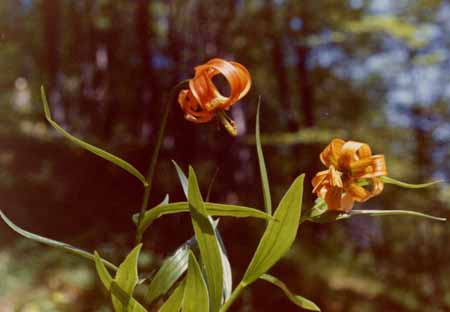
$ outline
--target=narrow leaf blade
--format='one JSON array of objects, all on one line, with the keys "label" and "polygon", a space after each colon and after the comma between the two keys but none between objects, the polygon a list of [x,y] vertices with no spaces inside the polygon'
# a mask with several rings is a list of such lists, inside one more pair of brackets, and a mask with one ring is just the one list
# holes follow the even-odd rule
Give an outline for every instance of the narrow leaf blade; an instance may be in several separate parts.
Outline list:
[{"label": "narrow leaf blade", "polygon": [[257,107],[256,126],[255,128],[256,144],[257,153],[261,179],[263,195],[265,207],[266,212],[271,215],[272,213],[272,205],[269,184],[268,176],[261,144],[260,131],[260,106],[261,98],[259,98]]},{"label": "narrow leaf blade", "polygon": [[229,261],[224,242],[223,241],[217,226],[216,224],[215,231],[219,243],[222,262],[223,272],[223,289],[222,302],[224,302],[230,298],[232,290],[232,274],[231,265]]},{"label": "narrow leaf blade", "polygon": [[376,217],[377,216],[411,216],[424,218],[439,221],[446,221],[446,218],[437,217],[427,214],[414,211],[402,210],[354,210],[349,213],[349,216],[359,216],[359,215]]},{"label": "narrow leaf blade", "polygon": [[[121,289],[128,295],[132,297],[135,288],[139,280],[138,275],[138,269],[137,267],[138,263],[138,259],[142,244],[138,244],[128,255],[125,260],[121,264],[117,272],[114,280]],[[121,309],[126,312],[127,305],[123,305],[122,303],[113,297],[113,304],[117,309]]]},{"label": "narrow leaf blade", "polygon": [[432,181],[427,183],[417,184],[413,184],[400,181],[387,176],[384,176],[380,178],[384,183],[389,184],[395,185],[401,187],[411,189],[415,189],[426,188],[434,185],[443,182],[443,180]]},{"label": "narrow leaf blade", "polygon": [[94,259],[97,272],[98,275],[103,284],[106,289],[110,290],[113,279],[102,262],[100,256],[95,250],[94,255]]},{"label": "narrow leaf blade", "polygon": [[279,221],[270,221],[266,229],[250,264],[243,278],[242,283],[246,285],[250,284],[271,268],[290,248],[296,236],[300,220],[303,189],[304,174],[301,174],[292,184],[280,202],[274,216]]},{"label": "narrow leaf blade", "polygon": [[[27,231],[21,228],[15,224],[4,214],[2,210],[0,210],[0,216],[7,225],[14,231],[20,235],[24,237],[43,244],[53,247],[58,248],[70,253],[84,258],[89,260],[94,261],[94,255],[88,252],[68,244],[44,237]],[[113,264],[106,260],[102,259],[100,260],[109,268],[115,271],[117,270],[117,267]]]},{"label": "narrow leaf blade", "polygon": [[60,126],[52,119],[49,107],[44,88],[42,85],[41,90],[41,96],[44,106],[45,117],[52,127],[60,133],[65,137],[75,144],[108,161],[123,169],[133,175],[137,178],[146,186],[147,182],[145,178],[134,166],[122,159],[108,152],[90,144],[79,139],[69,133]]},{"label": "narrow leaf blade", "polygon": [[176,250],[174,254],[166,259],[163,263],[160,268],[151,281],[146,298],[146,302],[150,304],[151,303],[162,295],[166,294],[175,283],[182,275],[187,269],[188,265],[188,260],[189,250],[192,245],[196,243],[194,239],[190,239]]},{"label": "narrow leaf blade", "polygon": [[319,307],[313,302],[301,296],[293,294],[288,288],[285,283],[275,277],[268,274],[264,274],[259,278],[273,284],[274,285],[280,288],[291,301],[298,306],[304,309],[312,311],[321,311]]},{"label": "narrow leaf blade", "polygon": [[125,309],[119,308],[114,307],[116,312],[126,311],[127,312],[147,312],[147,310],[138,302],[132,297],[125,292],[121,287],[117,285],[116,281],[112,278],[110,274],[107,270],[101,258],[96,251],[94,254],[94,260],[97,272],[97,273],[105,288],[111,293],[112,299],[119,302],[126,307]]},{"label": "narrow leaf blade", "polygon": [[[250,217],[269,220],[273,220],[273,217],[257,209],[243,206],[212,203],[206,202],[204,205],[209,215],[214,216],[226,216],[242,218]],[[162,216],[167,215],[185,212],[189,212],[189,202],[176,202],[167,204],[160,205],[146,211],[142,220],[141,225],[138,229],[139,233],[143,234],[148,227],[157,219]],[[136,214],[133,216],[133,220],[136,224],[140,214]]]},{"label": "narrow leaf blade", "polygon": [[179,165],[173,160],[172,161],[173,165],[174,165],[177,172],[178,177],[182,187],[183,191],[187,200],[188,196],[188,179]]},{"label": "narrow leaf blade", "polygon": [[184,281],[179,285],[178,285],[171,295],[161,307],[158,312],[179,312],[182,306],[184,294],[185,286],[185,281]]},{"label": "narrow leaf blade", "polygon": [[183,306],[183,312],[209,312],[208,288],[204,279],[199,265],[193,253],[189,251],[189,264],[184,293]]},{"label": "narrow leaf blade", "polygon": [[205,272],[210,298],[211,311],[215,312],[219,310],[221,305],[223,288],[223,272],[221,254],[219,245],[211,219],[208,214],[202,199],[196,176],[194,171],[191,166],[189,169],[189,186],[188,190],[189,206],[191,214],[191,218],[196,238],[199,248],[202,262],[205,268]]},{"label": "narrow leaf blade", "polygon": [[446,219],[419,212],[414,211],[402,210],[365,210],[355,209],[348,213],[342,212],[332,211],[328,210],[326,202],[323,199],[319,198],[314,206],[302,216],[302,221],[308,221],[318,223],[327,223],[341,220],[350,218],[356,216],[368,216],[372,217],[395,216],[409,216],[418,217],[440,221],[446,221]]}]

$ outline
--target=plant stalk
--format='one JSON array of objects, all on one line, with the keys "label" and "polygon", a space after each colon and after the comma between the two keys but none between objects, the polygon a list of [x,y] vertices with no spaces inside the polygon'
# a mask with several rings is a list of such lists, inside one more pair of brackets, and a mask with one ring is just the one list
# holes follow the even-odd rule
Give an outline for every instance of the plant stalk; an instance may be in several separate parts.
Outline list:
[{"label": "plant stalk", "polygon": [[240,282],[236,288],[233,291],[230,297],[225,303],[220,310],[220,312],[226,312],[232,305],[235,301],[240,295],[242,291],[247,285],[242,282]]},{"label": "plant stalk", "polygon": [[[147,184],[144,188],[144,192],[138,221],[137,225],[139,230],[141,226],[143,219],[145,213],[147,208],[152,187],[152,183],[159,154],[161,146],[162,145],[169,114],[171,108],[171,104],[175,101],[179,91],[183,89],[188,87],[188,80],[184,80],[178,84],[173,88],[169,94],[168,100],[166,103],[164,110],[160,127],[158,132],[156,144],[151,158],[149,167],[146,179]],[[142,240],[142,234],[138,229],[136,237],[136,244],[139,244]]]}]

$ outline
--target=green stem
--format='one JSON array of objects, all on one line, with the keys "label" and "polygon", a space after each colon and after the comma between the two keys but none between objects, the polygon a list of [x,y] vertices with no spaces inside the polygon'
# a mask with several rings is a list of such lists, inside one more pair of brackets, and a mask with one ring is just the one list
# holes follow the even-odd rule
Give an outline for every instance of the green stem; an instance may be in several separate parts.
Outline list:
[{"label": "green stem", "polygon": [[[164,110],[160,127],[158,132],[156,144],[150,162],[150,164],[146,179],[147,183],[144,187],[145,187],[138,221],[138,230],[141,226],[141,224],[148,205],[150,195],[152,187],[152,182],[154,175],[157,162],[159,155],[160,150],[163,140],[171,105],[176,99],[180,90],[187,88],[188,84],[188,80],[184,80],[178,84],[173,88],[169,94],[168,102],[167,100]],[[136,236],[136,244],[139,244],[142,240],[142,235],[139,230]]]},{"label": "green stem", "polygon": [[230,297],[225,303],[220,310],[220,312],[224,312],[228,311],[228,310],[234,302],[240,295],[242,291],[247,285],[242,282],[240,282],[238,286],[234,289]]},{"label": "green stem", "polygon": [[207,195],[205,199],[205,202],[209,202],[210,201],[210,197],[212,189],[212,188],[217,177],[219,171],[219,167],[217,167],[213,176],[211,180],[208,188]]}]

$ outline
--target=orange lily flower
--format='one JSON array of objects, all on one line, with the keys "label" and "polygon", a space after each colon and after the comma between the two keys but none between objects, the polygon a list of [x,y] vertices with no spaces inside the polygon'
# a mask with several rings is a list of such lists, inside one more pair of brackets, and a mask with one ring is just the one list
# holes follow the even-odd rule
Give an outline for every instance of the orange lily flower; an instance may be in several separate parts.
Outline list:
[{"label": "orange lily flower", "polygon": [[[229,133],[234,136],[237,134],[234,122],[223,112],[228,109],[247,94],[251,85],[251,77],[247,69],[239,63],[215,58],[202,65],[195,67],[195,73],[194,78],[189,81],[189,89],[182,90],[179,94],[178,101],[185,114],[185,119],[192,122],[199,123],[204,123],[208,122],[217,116]],[[230,95],[226,96],[222,95],[214,84],[212,78],[219,74],[223,75],[227,81],[230,87]]]},{"label": "orange lily flower", "polygon": [[[371,149],[368,144],[352,141],[345,141],[341,139],[333,139],[320,155],[321,162],[329,168],[324,171],[318,172],[312,181],[313,191],[319,197],[323,198],[327,204],[329,210],[348,212],[352,210],[355,201],[360,202],[364,202],[382,192],[384,185],[379,177],[387,175],[386,165],[384,155],[372,155]],[[365,187],[370,185],[370,189]]]}]

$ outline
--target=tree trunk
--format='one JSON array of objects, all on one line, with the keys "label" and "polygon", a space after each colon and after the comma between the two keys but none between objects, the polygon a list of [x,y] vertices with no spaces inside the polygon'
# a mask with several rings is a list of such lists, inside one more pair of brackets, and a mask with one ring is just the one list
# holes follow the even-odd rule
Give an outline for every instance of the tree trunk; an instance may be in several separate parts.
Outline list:
[{"label": "tree trunk", "polygon": [[[299,127],[298,120],[298,114],[292,105],[289,83],[288,74],[285,65],[285,60],[286,56],[284,52],[282,30],[278,29],[279,27],[274,26],[269,32],[269,39],[271,42],[271,56],[272,66],[277,79],[278,99],[279,103],[281,104],[282,112],[281,116],[287,120],[288,131],[297,131]],[[277,25],[274,14],[275,8],[273,0],[268,0],[266,3],[267,17],[269,25]],[[284,25],[279,26],[284,28]]]},{"label": "tree trunk", "polygon": [[299,82],[299,90],[300,106],[303,117],[303,125],[307,128],[315,126],[315,118],[313,108],[313,94],[312,85],[310,84],[309,71],[307,67],[307,64],[310,53],[310,48],[304,45],[299,45],[296,50],[297,50],[297,55],[298,61],[297,70]]},{"label": "tree trunk", "polygon": [[120,45],[120,31],[118,26],[120,25],[120,18],[113,0],[108,6],[109,14],[110,26],[106,34],[106,50],[107,58],[106,81],[106,100],[105,115],[103,133],[103,138],[107,140],[112,138],[113,135],[114,125],[116,121],[118,113],[118,91],[119,83],[118,79],[120,70],[119,58],[117,56],[118,49]]},{"label": "tree trunk", "polygon": [[430,112],[426,109],[419,106],[416,106],[411,109],[412,125],[414,130],[416,145],[416,151],[415,155],[417,167],[416,176],[417,181],[424,181],[428,179],[432,176],[433,170],[432,152],[433,140],[431,130],[427,129],[426,125],[426,120],[430,118]]},{"label": "tree trunk", "polygon": [[45,65],[48,77],[49,85],[48,91],[50,103],[52,104],[53,118],[59,122],[63,122],[65,118],[65,110],[63,106],[60,89],[61,85],[60,58],[60,39],[61,17],[61,10],[60,1],[44,0],[42,3],[42,11],[44,22],[44,33],[45,39],[44,39],[46,51],[45,52]]},{"label": "tree trunk", "polygon": [[[79,103],[79,110],[81,118],[88,121],[84,130],[87,132],[93,130],[93,124],[92,120],[95,116],[96,108],[96,101],[94,96],[95,92],[94,85],[95,63],[96,39],[96,31],[94,26],[93,7],[93,2],[89,0],[84,0],[82,5],[83,7],[81,23],[79,23],[77,33],[76,42],[80,50],[80,74]],[[84,45],[79,45],[79,42],[84,42]]]},{"label": "tree trunk", "polygon": [[153,55],[152,42],[153,36],[152,25],[148,22],[152,20],[151,15],[149,15],[151,2],[150,0],[138,0],[136,4],[135,11],[137,46],[140,60],[138,70],[139,74],[138,89],[138,104],[134,116],[136,126],[133,130],[144,140],[148,139],[147,128],[148,130],[153,116],[158,113],[160,105],[151,105],[161,101],[159,92],[158,79],[153,66]]}]

